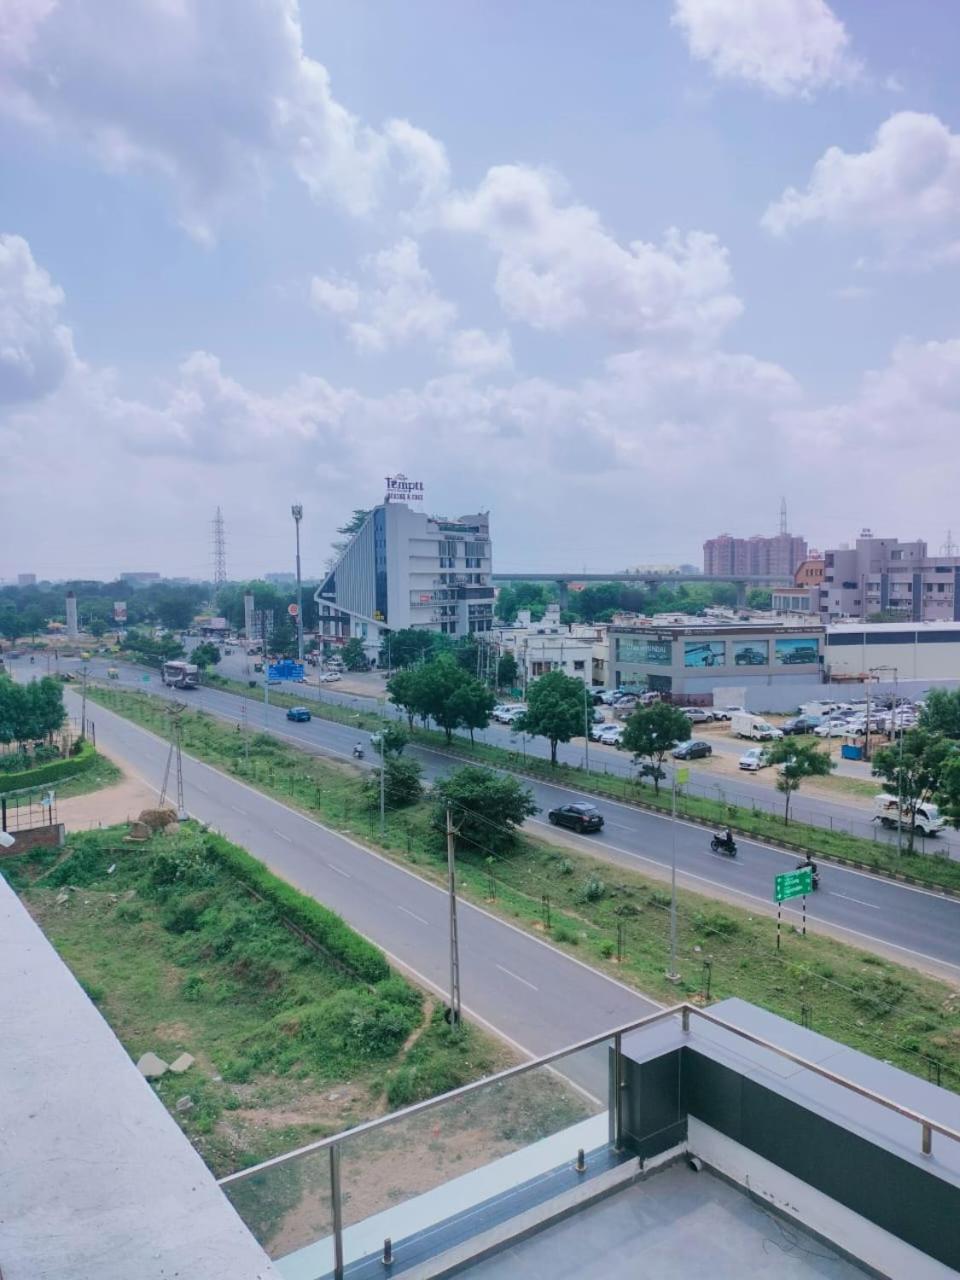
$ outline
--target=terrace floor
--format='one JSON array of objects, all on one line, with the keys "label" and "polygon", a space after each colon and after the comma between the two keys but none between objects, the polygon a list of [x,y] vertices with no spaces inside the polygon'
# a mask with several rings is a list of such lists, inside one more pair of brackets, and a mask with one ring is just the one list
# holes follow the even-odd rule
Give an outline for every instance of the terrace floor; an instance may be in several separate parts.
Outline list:
[{"label": "terrace floor", "polygon": [[775,1277],[779,1280],[856,1280],[870,1273],[842,1257],[816,1237],[770,1211],[718,1177],[678,1164],[615,1194],[462,1272],[472,1280],[603,1280],[688,1280],[693,1276],[709,1276],[711,1280],[751,1280],[755,1277]]}]

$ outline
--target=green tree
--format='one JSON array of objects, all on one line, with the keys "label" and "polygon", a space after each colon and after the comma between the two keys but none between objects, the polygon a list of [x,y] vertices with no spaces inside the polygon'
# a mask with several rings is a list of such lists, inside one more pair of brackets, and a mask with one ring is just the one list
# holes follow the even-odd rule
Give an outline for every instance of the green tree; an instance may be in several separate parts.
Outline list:
[{"label": "green tree", "polygon": [[173,589],[169,589],[154,599],[155,616],[163,627],[172,631],[182,631],[189,628],[196,613],[197,603],[193,593],[188,593]]},{"label": "green tree", "polygon": [[752,609],[761,610],[770,610],[772,607],[772,590],[761,588],[753,588],[747,591],[746,602],[748,607]]},{"label": "green tree", "polygon": [[557,764],[557,745],[585,732],[586,687],[581,680],[555,670],[540,677],[528,689],[527,710],[514,722],[517,729],[533,736],[542,736],[549,740],[552,766]]},{"label": "green tree", "polygon": [[196,645],[191,652],[190,658],[201,670],[205,670],[210,666],[218,665],[222,657],[222,650],[214,643],[207,640]]},{"label": "green tree", "polygon": [[102,638],[108,629],[108,625],[104,618],[99,616],[92,617],[87,626],[88,632],[96,639]]},{"label": "green tree", "polygon": [[416,628],[404,628],[387,634],[381,642],[379,665],[385,669],[388,665],[393,669],[400,669],[410,667],[429,657],[435,649],[436,633]]},{"label": "green tree", "polygon": [[9,605],[0,610],[0,634],[12,644],[15,644],[20,635],[24,633],[17,609],[13,605]]},{"label": "green tree", "polygon": [[[944,815],[955,828],[960,828],[960,752],[955,749],[945,757],[935,793],[936,800]],[[2,737],[2,727],[0,727],[0,741],[5,741]]]},{"label": "green tree", "polygon": [[401,756],[409,740],[409,735],[400,724],[387,723],[379,733],[378,741],[373,744],[378,753],[381,749],[388,758],[392,756]]},{"label": "green tree", "polygon": [[[417,678],[413,685],[415,713],[425,718],[432,718],[444,731],[448,743],[451,739],[453,731],[464,723],[464,717],[480,696],[474,693],[474,687],[482,688],[475,679],[462,669],[451,655],[445,654],[415,670]],[[489,706],[492,711],[492,699]]]},{"label": "green tree", "polygon": [[960,739],[960,689],[955,690],[933,689],[927,693],[924,706],[919,718],[920,727],[934,733],[938,733],[950,739]]},{"label": "green tree", "polygon": [[519,668],[513,653],[507,652],[500,656],[497,666],[497,682],[499,689],[515,687],[519,676]]},{"label": "green tree", "polygon": [[46,618],[42,609],[36,606],[29,606],[20,614],[20,625],[23,633],[28,635],[35,640],[38,633],[46,628]]},{"label": "green tree", "polygon": [[458,727],[467,728],[473,744],[475,730],[487,728],[496,700],[492,691],[471,675],[467,680],[454,695],[452,701],[452,708],[457,717]]},{"label": "green tree", "polygon": [[678,709],[667,703],[657,702],[648,707],[638,707],[627,720],[621,742],[621,746],[632,753],[635,764],[647,759],[654,767],[654,787],[658,794],[663,763],[667,755],[681,742],[689,739],[691,726],[686,716]]},{"label": "green tree", "polygon": [[341,656],[346,669],[353,672],[366,671],[369,665],[367,660],[362,641],[356,637],[351,637],[343,647]]},{"label": "green tree", "polygon": [[[387,754],[384,766],[383,791],[385,809],[394,810],[417,803],[423,796],[422,769],[418,762]],[[379,807],[381,788],[380,771],[368,771],[364,780],[364,792],[370,807],[375,809]]]},{"label": "green tree", "polygon": [[828,776],[837,765],[828,751],[815,742],[786,737],[774,742],[767,750],[767,759],[771,765],[779,766],[775,787],[785,796],[784,824],[789,824],[789,810],[792,797],[806,778]]},{"label": "green tree", "polygon": [[890,793],[901,797],[902,810],[899,818],[909,818],[907,853],[913,853],[915,841],[916,805],[928,796],[939,792],[947,762],[952,758],[955,748],[952,742],[924,728],[917,728],[904,733],[902,742],[881,748],[873,754],[872,773],[882,779]]},{"label": "green tree", "polygon": [[502,775],[484,767],[470,765],[459,769],[434,783],[433,794],[436,802],[432,819],[434,830],[446,832],[446,809],[450,807],[453,824],[458,831],[457,850],[471,857],[506,851],[515,845],[517,830],[527,818],[539,811],[531,791],[511,775]]},{"label": "green tree", "polygon": [[268,646],[271,653],[281,658],[296,658],[298,653],[298,640],[296,628],[288,617],[284,616],[282,621],[273,630],[268,639]]},{"label": "green tree", "polygon": [[420,714],[420,669],[412,668],[396,672],[387,683],[387,691],[392,702],[406,713],[409,727],[412,731],[415,717]]}]

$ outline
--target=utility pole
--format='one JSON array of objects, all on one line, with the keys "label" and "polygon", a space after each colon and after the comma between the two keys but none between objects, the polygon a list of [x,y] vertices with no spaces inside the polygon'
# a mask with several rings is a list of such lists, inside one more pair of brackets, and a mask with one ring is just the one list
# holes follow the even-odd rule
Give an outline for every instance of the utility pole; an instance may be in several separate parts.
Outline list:
[{"label": "utility pole", "polygon": [[267,648],[266,627],[266,611],[261,609],[260,614],[262,643],[261,650],[263,669],[264,715],[264,725],[268,727],[269,721],[269,660]]},{"label": "utility pole", "polygon": [[[897,782],[897,847],[898,855],[902,855],[903,833],[902,829],[903,819],[902,803],[903,765],[903,719],[898,696],[898,668],[894,666],[879,666],[870,669],[869,675],[878,675],[882,672],[892,673],[894,686],[893,703],[890,714],[890,728],[891,744],[895,731],[899,736]],[[869,696],[868,698],[868,734],[869,732]]]},{"label": "utility pole", "polygon": [[384,737],[386,729],[385,725],[380,731],[380,740],[379,745],[381,758],[379,803],[380,809],[380,836],[382,842],[385,837],[385,782],[386,748]]},{"label": "utility pole", "polygon": [[291,513],[294,520],[296,533],[296,570],[297,592],[297,625],[298,661],[302,664],[304,660],[304,640],[302,602],[302,590],[300,544],[300,524],[303,514],[302,504],[292,504]]},{"label": "utility pole", "polygon": [[81,731],[81,738],[84,739],[86,735],[86,715],[87,693],[87,678],[88,668],[86,662],[81,669],[82,681]]},{"label": "utility pole", "polygon": [[672,982],[678,982],[680,978],[676,966],[677,928],[676,867],[676,827],[677,805],[677,769],[674,767],[672,783],[671,858],[671,896],[670,919],[670,956],[669,969],[666,975],[667,979]]},{"label": "utility pole", "polygon": [[455,830],[452,819],[451,810],[447,805],[446,814],[446,826],[448,869],[450,961],[450,1026],[455,1027],[459,1026],[461,1013],[459,952],[458,937],[455,874]]},{"label": "utility pole", "polygon": [[588,708],[588,691],[586,681],[584,679],[584,724],[585,746],[585,772],[589,772],[589,752],[590,730],[590,722]]}]

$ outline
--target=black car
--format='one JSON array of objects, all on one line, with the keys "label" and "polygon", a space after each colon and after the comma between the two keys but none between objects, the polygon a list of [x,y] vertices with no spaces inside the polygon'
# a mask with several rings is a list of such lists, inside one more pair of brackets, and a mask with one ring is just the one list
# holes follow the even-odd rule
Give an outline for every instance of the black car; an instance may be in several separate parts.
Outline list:
[{"label": "black car", "polygon": [[568,827],[579,832],[598,831],[602,829],[604,824],[604,818],[595,806],[585,803],[574,803],[557,807],[549,811],[548,816],[549,821],[555,825]]},{"label": "black car", "polygon": [[312,719],[310,710],[306,707],[298,706],[289,709],[286,714],[286,718],[291,721],[300,722],[308,722]]},{"label": "black car", "polygon": [[692,740],[681,744],[672,751],[673,759],[684,760],[712,756],[712,747],[710,743],[702,740]]},{"label": "black car", "polygon": [[821,721],[818,719],[801,715],[789,719],[784,722],[781,727],[785,735],[795,735],[809,733],[813,731]]}]

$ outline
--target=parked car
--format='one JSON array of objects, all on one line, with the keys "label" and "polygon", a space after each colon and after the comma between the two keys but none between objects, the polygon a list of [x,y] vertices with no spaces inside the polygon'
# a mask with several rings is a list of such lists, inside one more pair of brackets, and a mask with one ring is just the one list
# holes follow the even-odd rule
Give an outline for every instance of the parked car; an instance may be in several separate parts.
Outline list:
[{"label": "parked car", "polygon": [[766,749],[760,748],[750,748],[740,758],[738,763],[740,770],[757,771],[768,764]]},{"label": "parked car", "polygon": [[799,735],[813,732],[821,722],[821,718],[817,716],[798,715],[783,722],[781,727],[785,735]]},{"label": "parked car", "polygon": [[593,699],[594,705],[599,705],[603,703],[607,690],[600,688],[595,688],[590,691]]},{"label": "parked car", "polygon": [[678,709],[694,724],[711,722],[715,719],[712,711],[701,707],[682,707]]},{"label": "parked car", "polygon": [[704,740],[692,740],[679,744],[672,752],[673,759],[684,760],[712,756],[712,745]]},{"label": "parked car", "polygon": [[300,706],[287,709],[286,716],[287,720],[297,722],[309,722],[312,718],[310,710],[305,707]]},{"label": "parked car", "polygon": [[317,680],[322,683],[330,683],[340,681],[342,678],[339,672],[331,670],[329,671],[321,672]]},{"label": "parked car", "polygon": [[814,732],[817,736],[825,738],[837,737],[854,736],[855,731],[852,725],[846,720],[832,719],[816,727]]},{"label": "parked car", "polygon": [[602,829],[604,824],[604,818],[596,807],[587,803],[578,802],[561,806],[548,811],[548,820],[554,825],[567,827],[582,833],[589,831],[598,831]]},{"label": "parked car", "polygon": [[502,724],[511,724],[521,716],[527,709],[525,705],[517,704],[512,704],[504,708],[498,713],[494,712],[493,718]]},{"label": "parked car", "polygon": [[604,745],[608,745],[619,746],[623,735],[623,726],[620,724],[608,724],[601,727],[598,735],[596,741]]},{"label": "parked car", "polygon": [[597,706],[592,709],[591,722],[593,724],[603,724],[607,723],[604,714]]}]

